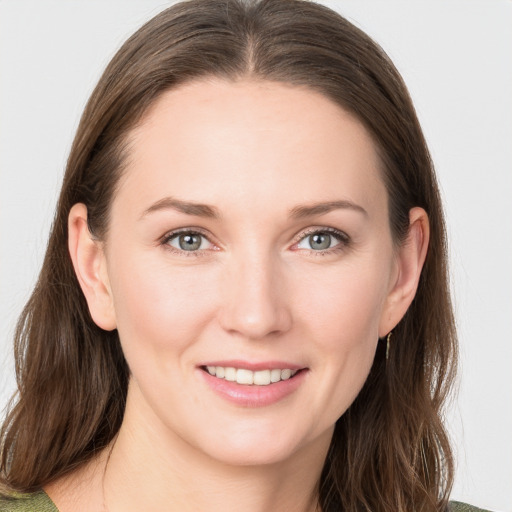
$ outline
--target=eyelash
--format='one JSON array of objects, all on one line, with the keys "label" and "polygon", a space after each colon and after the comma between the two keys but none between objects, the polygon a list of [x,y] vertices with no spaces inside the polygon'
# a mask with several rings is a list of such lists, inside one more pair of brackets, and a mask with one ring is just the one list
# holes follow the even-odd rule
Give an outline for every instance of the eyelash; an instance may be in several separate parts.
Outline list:
[{"label": "eyelash", "polygon": [[[335,254],[345,250],[350,245],[351,241],[350,237],[345,233],[336,229],[327,227],[321,228],[312,228],[300,234],[293,243],[294,246],[311,235],[318,234],[328,234],[334,237],[339,243],[334,247],[323,250],[303,249],[316,256],[325,256],[331,254]],[[189,251],[177,249],[168,244],[170,241],[182,234],[194,235],[204,237],[209,243],[213,243],[203,231],[197,229],[183,228],[185,229],[176,230],[168,233],[161,239],[160,244],[173,253],[181,256],[190,257],[196,257],[205,256],[205,249],[201,250]]]},{"label": "eyelash", "polygon": [[204,250],[188,251],[177,249],[168,244],[171,240],[182,234],[195,235],[203,237],[210,243],[212,243],[206,234],[197,228],[193,229],[189,228],[185,228],[170,232],[163,237],[160,243],[163,246],[172,253],[187,257],[195,257],[204,256]]},{"label": "eyelash", "polygon": [[315,234],[328,234],[334,237],[339,243],[334,247],[323,250],[314,250],[312,249],[306,250],[311,254],[315,256],[325,256],[341,252],[347,249],[351,242],[350,237],[345,233],[334,228],[326,227],[320,228],[312,228],[300,234],[294,243],[296,245],[305,239]]}]

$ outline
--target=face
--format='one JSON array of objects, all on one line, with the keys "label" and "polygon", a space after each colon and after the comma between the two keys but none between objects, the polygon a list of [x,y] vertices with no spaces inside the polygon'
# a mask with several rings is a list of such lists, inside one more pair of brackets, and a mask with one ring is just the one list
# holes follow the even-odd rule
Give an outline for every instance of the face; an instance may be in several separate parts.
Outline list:
[{"label": "face", "polygon": [[374,145],[364,127],[353,117],[320,94],[307,89],[276,83],[243,81],[235,83],[213,80],[192,83],[163,94],[131,136],[129,163],[112,205],[110,225],[105,245],[105,279],[113,307],[112,313],[130,370],[129,410],[142,410],[159,432],[171,438],[176,436],[193,448],[215,459],[234,464],[259,464],[284,460],[317,443],[328,445],[336,420],[346,411],[364,384],[372,364],[379,336],[387,334],[388,303],[399,273],[388,222],[387,198]]}]

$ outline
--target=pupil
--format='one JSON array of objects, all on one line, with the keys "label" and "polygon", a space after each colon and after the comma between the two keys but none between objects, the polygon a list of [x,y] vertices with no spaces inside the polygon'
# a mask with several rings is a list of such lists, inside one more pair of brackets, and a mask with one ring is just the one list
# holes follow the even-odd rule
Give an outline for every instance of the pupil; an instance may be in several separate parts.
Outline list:
[{"label": "pupil", "polygon": [[199,235],[194,235],[189,234],[185,235],[181,235],[179,238],[179,244],[181,249],[188,251],[195,250],[199,248],[201,244],[201,240]]},{"label": "pupil", "polygon": [[329,248],[331,240],[331,239],[330,235],[326,234],[315,234],[310,237],[311,243],[311,248],[321,250]]}]

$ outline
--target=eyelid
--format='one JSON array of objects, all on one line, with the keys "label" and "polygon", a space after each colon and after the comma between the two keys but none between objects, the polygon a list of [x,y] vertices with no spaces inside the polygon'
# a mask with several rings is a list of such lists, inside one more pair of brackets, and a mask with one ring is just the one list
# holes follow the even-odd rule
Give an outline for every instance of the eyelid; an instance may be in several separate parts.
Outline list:
[{"label": "eyelid", "polygon": [[186,233],[196,234],[201,235],[211,241],[208,234],[201,228],[190,226],[192,227],[187,227],[174,229],[167,232],[161,237],[160,241],[168,240],[179,234]]},{"label": "eyelid", "polygon": [[349,241],[350,237],[344,232],[338,229],[326,226],[316,226],[305,229],[307,230],[302,231],[294,237],[294,243],[301,241],[304,238],[312,234],[319,233],[326,233],[333,234],[338,236],[342,239]]},{"label": "eyelid", "polygon": [[[188,256],[201,256],[210,251],[219,250],[219,246],[212,241],[211,237],[206,231],[201,228],[195,227],[186,227],[168,231],[165,235],[160,238],[159,243],[167,249],[177,254]],[[296,248],[297,244],[309,236],[318,233],[327,233],[332,235],[339,240],[340,243],[333,247],[322,250],[309,250],[309,252],[317,254],[323,254],[332,253],[337,250],[341,250],[347,247],[351,242],[351,238],[344,232],[335,228],[324,226],[315,226],[302,231],[294,237],[292,249],[299,250],[308,251],[308,249],[300,249]],[[175,248],[168,243],[170,240],[183,233],[193,234],[203,236],[208,242],[214,246],[212,249],[201,249],[193,251],[187,251]]]},{"label": "eyelid", "polygon": [[[194,227],[186,227],[169,231],[159,239],[159,244],[168,250],[176,254],[187,256],[202,256],[209,251],[218,250],[218,246],[212,240],[210,236],[202,228]],[[193,251],[188,251],[179,249],[170,245],[169,241],[181,234],[188,234],[199,235],[205,238],[209,243],[213,245],[213,248],[209,249],[201,249]]]},{"label": "eyelid", "polygon": [[307,249],[300,249],[296,248],[297,244],[309,236],[318,233],[326,233],[334,236],[341,242],[334,247],[323,250],[310,250],[308,251],[316,254],[324,254],[338,250],[341,250],[347,247],[351,242],[351,238],[344,232],[335,228],[324,226],[319,226],[317,227],[312,227],[300,232],[295,238],[292,247],[295,247],[295,250],[309,250]]}]

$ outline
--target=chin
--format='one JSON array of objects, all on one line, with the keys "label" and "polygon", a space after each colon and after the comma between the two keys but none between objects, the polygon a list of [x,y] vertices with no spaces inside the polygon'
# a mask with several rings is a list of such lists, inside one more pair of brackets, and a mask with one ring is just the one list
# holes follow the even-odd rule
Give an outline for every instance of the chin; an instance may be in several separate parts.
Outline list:
[{"label": "chin", "polygon": [[265,466],[277,464],[285,462],[293,457],[295,451],[286,446],[269,445],[268,441],[265,443],[259,443],[256,445],[244,446],[225,446],[222,450],[215,449],[210,452],[210,456],[218,461],[231,466],[249,467],[252,466]]},{"label": "chin", "polygon": [[[204,444],[199,449],[214,459],[227,465],[238,466],[261,466],[278,464],[294,460],[302,454],[308,454],[311,450],[317,454],[319,450],[319,443],[327,449],[330,443],[333,428],[318,436],[311,436],[308,429],[287,429],[281,422],[278,426],[258,423],[250,425],[238,423],[236,428],[232,429],[226,428],[217,431],[217,435],[203,440]],[[294,422],[289,421],[287,426],[293,426]]]}]

